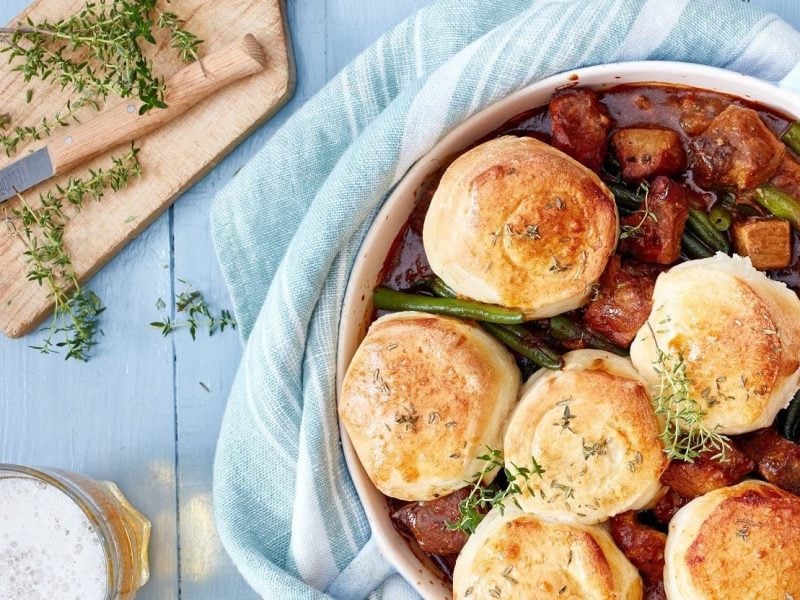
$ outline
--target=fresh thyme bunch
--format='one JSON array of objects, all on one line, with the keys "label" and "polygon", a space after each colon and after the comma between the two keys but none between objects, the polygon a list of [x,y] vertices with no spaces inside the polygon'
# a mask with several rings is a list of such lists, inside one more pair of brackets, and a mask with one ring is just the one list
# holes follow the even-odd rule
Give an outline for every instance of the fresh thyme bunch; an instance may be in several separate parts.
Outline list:
[{"label": "fresh thyme bunch", "polygon": [[[532,456],[532,468],[513,466],[505,467],[502,450],[487,447],[487,453],[477,458],[485,463],[483,467],[475,476],[472,489],[468,497],[459,503],[460,518],[455,522],[448,524],[448,529],[462,531],[470,535],[474,532],[490,508],[498,507],[502,514],[506,501],[510,499],[519,508],[517,497],[521,493],[520,480],[526,484],[532,475],[537,475],[540,479],[545,471]],[[495,469],[502,469],[508,482],[506,488],[486,487],[482,486],[483,479]]]},{"label": "fresh thyme bunch", "polygon": [[653,399],[655,413],[663,420],[663,427],[660,437],[664,445],[665,452],[670,459],[692,462],[702,454],[708,452],[714,452],[713,458],[723,462],[727,461],[730,443],[727,437],[704,425],[702,421],[706,413],[701,408],[698,402],[691,396],[690,389],[691,380],[687,377],[685,360],[674,352],[668,354],[658,346],[654,330],[648,322],[658,355],[653,367],[659,378],[659,383]]},{"label": "fresh thyme bunch", "polygon": [[47,334],[41,345],[32,347],[46,354],[57,352],[61,349],[66,351],[65,358],[86,361],[99,333],[99,317],[105,309],[97,295],[81,286],[63,241],[65,229],[72,212],[80,211],[87,199],[100,200],[108,190],[116,191],[127,185],[130,179],[141,175],[141,166],[137,157],[138,149],[132,146],[130,151],[122,157],[112,159],[112,165],[106,169],[90,170],[88,178],[69,180],[65,186],[56,186],[55,190],[39,196],[39,206],[33,208],[20,193],[18,206],[5,214],[5,219],[10,231],[18,236],[26,248],[24,255],[29,266],[27,279],[46,286],[55,306]]},{"label": "fresh thyme bunch", "polygon": [[142,102],[140,113],[156,108],[164,108],[165,80],[154,72],[152,62],[144,54],[145,44],[156,44],[155,31],[160,29],[169,31],[172,46],[184,61],[196,60],[201,39],[184,28],[181,20],[175,13],[158,10],[156,0],[100,0],[86,4],[77,14],[60,21],[44,20],[37,22],[29,18],[26,23],[9,28],[0,28],[0,53],[8,54],[8,60],[27,82],[36,79],[57,84],[74,95],[63,110],[35,125],[17,126],[10,133],[0,133],[0,143],[8,155],[14,154],[22,142],[46,137],[55,125],[66,126],[82,107],[97,106],[111,95],[122,97],[137,96]]}]

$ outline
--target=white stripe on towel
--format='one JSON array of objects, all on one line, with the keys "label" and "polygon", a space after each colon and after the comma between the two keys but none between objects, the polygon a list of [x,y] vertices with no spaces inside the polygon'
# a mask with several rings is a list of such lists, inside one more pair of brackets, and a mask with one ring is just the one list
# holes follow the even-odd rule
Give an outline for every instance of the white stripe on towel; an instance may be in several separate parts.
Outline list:
[{"label": "white stripe on towel", "polygon": [[650,55],[669,37],[688,4],[688,0],[670,0],[670,10],[664,10],[664,0],[649,0],[644,6],[622,42],[618,51],[614,57],[614,61],[621,61],[637,59]]}]

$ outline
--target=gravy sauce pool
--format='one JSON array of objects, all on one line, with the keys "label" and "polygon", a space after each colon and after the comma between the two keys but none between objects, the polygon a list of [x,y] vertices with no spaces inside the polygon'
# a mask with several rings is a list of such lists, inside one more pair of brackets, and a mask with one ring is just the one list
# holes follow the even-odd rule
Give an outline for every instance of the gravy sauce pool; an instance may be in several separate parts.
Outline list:
[{"label": "gravy sauce pool", "polygon": [[[686,148],[691,137],[684,130],[684,124],[691,129],[692,110],[701,114],[704,107],[734,104],[756,110],[772,132],[779,136],[792,120],[757,104],[732,96],[705,90],[653,84],[620,85],[598,93],[601,101],[607,107],[616,128],[640,126],[658,126],[678,132]],[[417,191],[417,205],[395,240],[384,264],[380,285],[397,290],[408,289],[432,273],[422,244],[422,228],[429,204],[445,169],[457,156],[453,156],[446,165],[426,179]],[[549,143],[551,128],[548,106],[546,105],[516,115],[490,135],[478,141],[473,145],[504,135],[531,136]],[[787,269],[768,273],[771,278],[784,282],[796,292],[800,293],[800,236],[794,230],[792,264]],[[708,209],[718,201],[717,194],[697,187],[692,180],[692,173],[689,169],[683,176],[674,178],[700,193]],[[440,570],[440,576],[448,582],[451,578],[456,555],[440,556],[428,555]],[[416,555],[422,554],[412,536],[393,519],[395,527],[407,538]],[[392,513],[408,503],[386,497]],[[530,365],[517,357],[525,379],[529,374]],[[573,315],[579,319],[582,311],[578,309]]]}]

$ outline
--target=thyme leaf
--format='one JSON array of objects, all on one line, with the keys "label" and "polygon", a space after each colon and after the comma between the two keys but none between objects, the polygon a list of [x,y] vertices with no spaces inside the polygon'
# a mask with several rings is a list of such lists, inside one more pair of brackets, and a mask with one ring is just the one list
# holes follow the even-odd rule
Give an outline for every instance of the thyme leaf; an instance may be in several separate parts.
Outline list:
[{"label": "thyme leaf", "polygon": [[[502,514],[508,500],[519,506],[517,497],[522,493],[521,482],[525,483],[529,481],[532,476],[537,476],[541,479],[545,471],[535,458],[531,456],[531,467],[520,467],[512,463],[506,467],[504,460],[502,450],[487,447],[487,453],[477,458],[485,463],[480,472],[475,474],[469,496],[459,503],[459,510],[460,516],[458,520],[447,525],[448,529],[462,531],[471,535],[491,508],[498,507]],[[499,467],[503,469],[508,483],[506,487],[502,489],[495,487],[484,487],[482,483],[486,476]]]},{"label": "thyme leaf", "polygon": [[657,359],[652,367],[659,376],[658,387],[653,398],[655,413],[661,417],[664,423],[660,438],[664,445],[664,450],[670,459],[692,462],[700,455],[710,451],[715,453],[712,458],[725,462],[728,458],[730,443],[727,437],[717,432],[717,427],[710,429],[702,423],[705,414],[700,405],[692,396],[690,390],[691,381],[687,375],[685,359],[675,352],[667,353],[659,347],[652,326],[648,323],[657,351]]},{"label": "thyme leaf", "polygon": [[648,218],[657,223],[657,217],[649,208],[649,186],[646,182],[642,182],[636,192],[636,196],[643,195],[643,209],[635,212],[634,214],[642,213],[642,216],[639,222],[635,225],[624,225],[619,239],[624,239],[641,234],[641,230]]}]

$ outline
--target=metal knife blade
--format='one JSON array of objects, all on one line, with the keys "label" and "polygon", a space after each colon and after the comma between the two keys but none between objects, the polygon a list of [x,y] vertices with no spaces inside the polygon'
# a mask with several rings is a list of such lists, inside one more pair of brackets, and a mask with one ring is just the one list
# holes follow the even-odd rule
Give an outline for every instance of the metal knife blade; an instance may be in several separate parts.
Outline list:
[{"label": "metal knife blade", "polygon": [[54,175],[54,170],[47,146],[11,163],[0,171],[0,203],[31,187],[48,179]]}]

